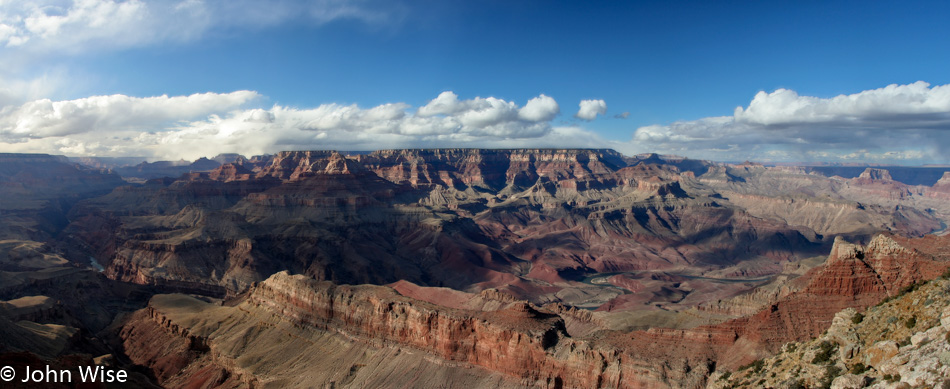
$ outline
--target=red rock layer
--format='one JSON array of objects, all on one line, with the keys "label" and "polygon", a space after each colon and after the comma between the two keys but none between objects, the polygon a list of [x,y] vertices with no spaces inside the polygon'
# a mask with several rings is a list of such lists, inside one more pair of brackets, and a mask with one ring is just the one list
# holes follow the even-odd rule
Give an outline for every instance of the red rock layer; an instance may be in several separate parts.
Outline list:
[{"label": "red rock layer", "polygon": [[[949,237],[910,239],[879,235],[865,247],[838,240],[826,264],[804,275],[808,285],[756,314],[717,325],[684,330],[656,329],[628,333],[602,332],[579,338],[570,337],[565,328],[564,309],[538,308],[518,300],[497,311],[479,311],[445,307],[399,295],[391,288],[366,285],[344,287],[282,272],[253,287],[238,309],[262,308],[303,328],[341,333],[347,337],[414,348],[448,360],[472,364],[544,387],[702,387],[708,374],[715,368],[733,368],[774,351],[786,342],[811,338],[826,330],[834,314],[844,308],[868,306],[914,282],[933,278],[945,271],[950,263],[927,252],[945,252],[950,245]],[[145,312],[167,334],[180,338],[158,351],[147,351],[155,344],[147,336],[156,329],[137,323],[123,330],[127,348],[137,362],[153,368],[158,376],[177,368],[194,351],[209,343],[213,349],[214,339],[194,339],[183,326],[163,318],[153,310]],[[413,293],[424,293],[411,285],[395,285]],[[205,362],[201,371],[218,369]],[[915,249],[913,244],[922,244],[926,249]]]},{"label": "red rock layer", "polygon": [[253,172],[247,169],[241,164],[229,163],[223,165],[208,173],[209,178],[212,180],[229,182],[227,181],[248,180],[253,176]]},{"label": "red rock layer", "polygon": [[148,367],[154,378],[160,383],[166,386],[172,385],[171,379],[175,376],[179,387],[198,388],[254,387],[255,381],[253,377],[241,374],[208,358],[201,363],[201,367],[190,372],[187,377],[176,377],[187,367],[203,357],[209,350],[206,338],[192,335],[188,329],[172,321],[161,312],[150,306],[133,314],[128,320],[128,324],[121,330],[120,334],[126,356],[135,364]]},{"label": "red rock layer", "polygon": [[285,151],[275,155],[269,165],[263,167],[256,177],[274,177],[283,180],[295,181],[318,174],[354,174],[367,172],[360,164],[335,151]]},{"label": "red rock layer", "polygon": [[913,248],[915,244],[938,245],[945,250],[950,247],[950,237],[930,237],[915,239],[900,238],[887,235],[877,235],[866,247],[850,244],[838,238],[826,263],[805,275],[808,284],[801,290],[785,297],[769,307],[751,316],[733,320],[714,327],[702,327],[690,331],[712,331],[717,333],[725,329],[732,329],[738,336],[737,341],[720,354],[719,364],[729,367],[735,367],[768,353],[774,352],[783,344],[790,341],[800,341],[812,338],[828,328],[835,313],[848,307],[862,308],[875,304],[885,297],[894,295],[907,285],[937,277],[947,270],[950,265],[945,258],[928,255]]},{"label": "red rock layer", "polygon": [[[400,296],[390,288],[366,285],[356,286],[340,286],[279,272],[253,288],[244,301],[233,309],[248,310],[264,309],[300,328],[339,333],[349,339],[361,339],[372,344],[387,344],[424,351],[442,359],[479,366],[505,374],[526,385],[551,388],[572,387],[602,387],[631,388],[680,386],[683,381],[696,387],[709,372],[710,363],[704,356],[684,358],[684,365],[669,366],[658,360],[637,359],[604,341],[574,339],[567,335],[563,319],[555,313],[521,302],[510,303],[507,308],[492,312],[452,309]],[[184,324],[175,322],[159,309],[151,307],[137,313],[121,331],[126,352],[135,363],[149,367],[161,382],[183,382],[200,379],[193,372],[212,372],[201,376],[230,377],[209,387],[226,386],[236,381],[255,382],[252,371],[237,367],[223,355],[216,354],[216,338],[194,336]],[[707,341],[711,336],[704,335],[686,342]]]},{"label": "red rock layer", "polygon": [[895,200],[915,195],[919,195],[923,194],[923,188],[908,185],[893,180],[889,172],[884,169],[868,168],[858,177],[850,180],[850,184],[859,188],[866,192],[882,198]]},{"label": "red rock layer", "polygon": [[621,155],[612,150],[552,149],[521,149],[499,150],[473,149],[412,149],[408,150],[383,150],[355,157],[359,162],[382,177],[398,184],[406,183],[416,186],[427,186],[437,184],[451,188],[459,184],[486,186],[500,189],[511,183],[518,185],[530,185],[543,176],[555,181],[566,181],[568,185],[575,185],[579,182],[585,183],[615,171],[625,165]]},{"label": "red rock layer", "polygon": [[[803,203],[750,211],[766,197],[731,201],[701,188],[703,179],[721,176],[739,186],[750,175],[767,169],[750,164],[711,168],[696,181],[655,155],[629,161],[631,166],[612,150],[548,149],[480,150],[476,149],[384,150],[348,158],[335,151],[294,151],[222,165],[209,173],[191,173],[177,180],[153,180],[138,188],[125,187],[76,207],[67,235],[89,249],[115,279],[145,283],[203,283],[237,292],[281,269],[341,283],[390,283],[403,279],[424,285],[482,289],[520,282],[529,284],[521,291],[507,290],[520,298],[535,298],[530,292],[592,273],[667,269],[689,266],[703,271],[732,266],[749,259],[769,264],[735,270],[745,276],[778,272],[781,262],[819,254],[823,242],[814,227],[851,221],[859,227],[820,234],[852,233],[856,236],[890,226],[909,231],[930,231],[932,226],[916,219],[902,225],[902,213],[869,218],[881,212],[856,204],[838,219],[826,220],[817,216],[782,220],[782,215],[817,206]],[[686,160],[678,161],[685,168],[701,167]],[[812,213],[827,214],[825,207]]]}]

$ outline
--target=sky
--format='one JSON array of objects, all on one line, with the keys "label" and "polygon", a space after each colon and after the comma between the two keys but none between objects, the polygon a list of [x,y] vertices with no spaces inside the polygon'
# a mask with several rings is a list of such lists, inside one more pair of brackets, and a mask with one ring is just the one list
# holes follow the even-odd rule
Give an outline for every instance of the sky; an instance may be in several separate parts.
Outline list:
[{"label": "sky", "polygon": [[907,165],[950,164],[950,2],[804,1],[687,1],[569,2],[554,1],[276,0],[0,0],[0,152],[24,152],[82,156],[134,156],[154,160],[193,159],[225,153],[254,155],[301,149],[364,150],[433,147],[609,147],[628,155],[651,152],[722,161],[883,163]]}]

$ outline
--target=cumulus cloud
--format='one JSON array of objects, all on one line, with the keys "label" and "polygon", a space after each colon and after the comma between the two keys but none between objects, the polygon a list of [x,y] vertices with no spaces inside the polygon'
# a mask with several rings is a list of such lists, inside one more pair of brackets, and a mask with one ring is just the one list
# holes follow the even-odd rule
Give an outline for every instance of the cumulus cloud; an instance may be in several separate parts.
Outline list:
[{"label": "cumulus cloud", "polygon": [[418,115],[422,117],[427,117],[437,115],[453,115],[458,112],[470,108],[460,101],[455,93],[450,91],[446,91],[439,94],[437,97],[418,109]]},{"label": "cumulus cloud", "polygon": [[626,111],[619,114],[614,115],[614,118],[617,119],[626,119],[630,116],[630,112],[628,111]]},{"label": "cumulus cloud", "polygon": [[444,92],[417,110],[405,103],[394,103],[365,108],[354,105],[326,104],[311,108],[298,108],[276,105],[268,109],[235,109],[258,96],[255,92],[241,91],[228,94],[207,94],[187,96],[140,98],[124,96],[100,96],[68,101],[37,100],[0,112],[0,146],[9,151],[27,151],[74,155],[134,155],[165,159],[194,158],[220,152],[237,152],[249,155],[292,149],[327,149],[358,150],[409,147],[563,147],[584,144],[604,146],[607,142],[580,128],[550,126],[559,109],[554,98],[543,95],[531,99],[523,106],[494,97],[462,99],[452,92]]},{"label": "cumulus cloud", "polygon": [[205,116],[213,112],[224,112],[240,106],[258,97],[257,92],[247,91],[239,91],[225,94],[207,93],[173,97],[163,96],[143,98],[131,97],[123,95],[95,96],[81,99],[55,102],[48,99],[35,100],[16,107],[10,106],[0,109],[0,139],[14,140],[24,138],[33,138],[56,137],[95,131],[107,131],[117,129],[142,129],[167,122]]},{"label": "cumulus cloud", "polygon": [[468,100],[460,100],[454,92],[446,91],[417,110],[417,116],[421,117],[448,116],[455,117],[462,124],[473,127],[485,127],[518,120],[529,122],[544,122],[552,120],[560,111],[558,103],[552,98],[543,94],[529,100],[521,109],[514,103],[492,97],[484,98],[478,97]]},{"label": "cumulus cloud", "polygon": [[265,27],[292,20],[302,20],[312,23],[324,23],[338,19],[354,19],[372,23],[384,22],[395,13],[360,2],[337,0],[298,1],[282,0],[263,2],[255,0],[206,1],[200,0],[18,0],[14,1],[0,1],[0,47],[25,49],[29,51],[52,52],[120,49],[170,41],[188,41],[199,37],[211,30],[235,27]]},{"label": "cumulus cloud", "polygon": [[637,128],[633,135],[632,151],[654,151],[685,154],[692,157],[726,160],[749,159],[785,161],[842,160],[886,161],[915,163],[922,162],[946,163],[950,154],[950,85],[930,87],[929,83],[917,82],[905,85],[892,85],[882,88],[828,98],[798,95],[794,90],[780,89],[770,93],[759,91],[747,107],[737,107],[732,116],[714,117]]},{"label": "cumulus cloud", "polygon": [[598,114],[602,115],[606,114],[607,108],[606,102],[603,100],[582,100],[579,104],[579,110],[574,116],[578,118],[589,121],[594,120]]},{"label": "cumulus cloud", "polygon": [[780,89],[771,93],[759,92],[753,99],[748,108],[737,107],[734,114],[737,121],[769,126],[791,125],[809,123],[838,123],[844,126],[859,127],[905,127],[909,125],[915,127],[945,126],[950,119],[950,85],[936,86],[931,88],[927,82],[919,81],[913,84],[903,85],[893,84],[883,88],[865,91],[850,95],[841,95],[828,99],[806,96],[799,96],[794,90]]},{"label": "cumulus cloud", "polygon": [[553,119],[556,115],[560,113],[560,108],[556,101],[552,98],[543,94],[528,101],[523,108],[519,109],[519,117],[524,120],[531,121],[548,121]]}]

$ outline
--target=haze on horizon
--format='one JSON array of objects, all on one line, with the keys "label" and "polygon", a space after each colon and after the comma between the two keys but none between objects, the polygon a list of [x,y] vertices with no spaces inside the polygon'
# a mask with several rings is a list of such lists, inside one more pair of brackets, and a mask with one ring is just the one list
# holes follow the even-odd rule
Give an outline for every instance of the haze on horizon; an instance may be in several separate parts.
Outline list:
[{"label": "haze on horizon", "polygon": [[826,161],[908,165],[950,163],[950,34],[950,28],[940,17],[950,14],[947,2],[916,2],[898,5],[862,2],[772,3],[629,3],[617,5],[529,1],[521,2],[321,1],[88,0],[31,0],[0,3],[0,152],[27,152],[87,156],[140,156],[152,159],[192,159],[224,153],[251,155],[303,149],[361,150],[439,147],[608,147],[629,155],[650,152],[714,160],[780,162]]}]

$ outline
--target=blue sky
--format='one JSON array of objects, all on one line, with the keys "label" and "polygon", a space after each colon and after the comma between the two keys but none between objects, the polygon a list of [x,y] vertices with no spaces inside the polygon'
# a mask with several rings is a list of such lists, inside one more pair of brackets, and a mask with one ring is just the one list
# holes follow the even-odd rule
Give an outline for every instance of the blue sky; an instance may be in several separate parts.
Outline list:
[{"label": "blue sky", "polygon": [[[257,1],[29,0],[0,7],[0,151],[87,155],[133,155],[151,158],[189,158],[221,152],[266,153],[289,148],[370,149],[400,147],[611,147],[628,154],[652,151],[723,160],[803,161],[812,160],[909,164],[950,162],[950,32],[950,4],[943,2],[729,2],[373,1]],[[424,109],[448,90],[455,95],[439,109]],[[588,111],[578,114],[580,101],[591,100]],[[541,99],[526,111],[530,99]]]}]

